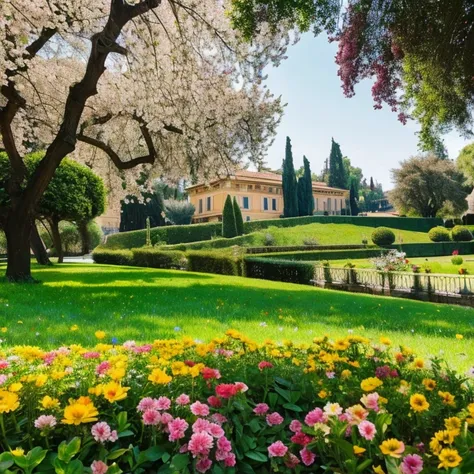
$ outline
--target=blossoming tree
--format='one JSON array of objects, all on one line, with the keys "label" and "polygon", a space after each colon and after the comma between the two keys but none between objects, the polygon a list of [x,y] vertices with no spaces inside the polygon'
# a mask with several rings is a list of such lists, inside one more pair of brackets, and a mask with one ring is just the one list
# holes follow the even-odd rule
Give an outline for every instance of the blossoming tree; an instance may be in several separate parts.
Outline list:
[{"label": "blossoming tree", "polygon": [[[126,183],[127,193],[132,192],[140,173],[186,175],[189,171],[206,177],[227,170],[245,158],[260,162],[281,115],[281,104],[261,84],[261,70],[269,60],[276,62],[285,53],[287,36],[259,34],[252,46],[241,41],[239,34],[233,31],[225,14],[228,2],[177,0],[36,0],[12,0],[0,3],[0,146],[7,152],[12,172],[5,191],[11,198],[11,205],[0,217],[0,223],[7,236],[8,257],[7,276],[12,281],[30,279],[30,234],[34,210],[62,159],[68,154],[92,167],[107,180],[111,191],[119,192]],[[33,176],[26,182],[23,155],[32,148],[45,148],[45,155]]]}]

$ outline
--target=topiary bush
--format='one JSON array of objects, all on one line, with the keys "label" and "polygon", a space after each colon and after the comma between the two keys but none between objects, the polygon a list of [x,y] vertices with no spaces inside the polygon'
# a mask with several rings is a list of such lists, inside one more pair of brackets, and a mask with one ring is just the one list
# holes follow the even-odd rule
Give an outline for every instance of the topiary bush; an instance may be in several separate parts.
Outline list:
[{"label": "topiary bush", "polygon": [[432,242],[446,242],[451,240],[450,234],[448,230],[444,227],[440,226],[438,226],[433,228],[428,232],[428,236]]},{"label": "topiary bush", "polygon": [[371,238],[373,243],[381,246],[394,244],[395,240],[395,236],[394,232],[390,229],[385,227],[380,227],[375,229],[372,233]]},{"label": "topiary bush", "polygon": [[461,265],[463,263],[463,259],[462,257],[458,255],[454,255],[451,259],[452,264],[455,265]]},{"label": "topiary bush", "polygon": [[470,241],[474,238],[468,228],[460,225],[457,225],[452,229],[451,234],[452,240],[459,242],[462,241]]}]

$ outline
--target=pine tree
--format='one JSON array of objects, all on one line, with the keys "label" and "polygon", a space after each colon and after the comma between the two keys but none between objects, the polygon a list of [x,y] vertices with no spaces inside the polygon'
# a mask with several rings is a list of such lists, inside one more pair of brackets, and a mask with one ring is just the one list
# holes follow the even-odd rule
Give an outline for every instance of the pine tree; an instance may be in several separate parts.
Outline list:
[{"label": "pine tree", "polygon": [[289,137],[287,137],[285,158],[283,161],[283,172],[282,181],[284,205],[284,217],[294,217],[298,216],[298,205],[297,184],[293,161],[291,145],[291,141]]},{"label": "pine tree", "polygon": [[350,191],[350,205],[351,215],[353,216],[357,216],[359,212],[357,201],[356,191],[354,181],[351,182]]},{"label": "pine tree", "polygon": [[233,209],[235,218],[236,230],[238,236],[243,235],[244,233],[244,224],[242,215],[240,207],[235,196],[234,195],[233,204]]},{"label": "pine tree", "polygon": [[329,160],[329,178],[328,182],[329,186],[343,189],[347,189],[347,178],[343,162],[343,158],[341,150],[339,144],[332,139],[331,150]]},{"label": "pine tree", "polygon": [[231,238],[237,236],[237,232],[236,223],[233,205],[231,196],[227,195],[223,211],[222,232],[223,237],[227,238]]},{"label": "pine tree", "polygon": [[297,190],[298,196],[298,208],[300,216],[308,216],[313,214],[314,210],[314,203],[312,189],[312,182],[311,171],[309,162],[305,156],[303,157],[304,167],[304,174],[298,180]]}]

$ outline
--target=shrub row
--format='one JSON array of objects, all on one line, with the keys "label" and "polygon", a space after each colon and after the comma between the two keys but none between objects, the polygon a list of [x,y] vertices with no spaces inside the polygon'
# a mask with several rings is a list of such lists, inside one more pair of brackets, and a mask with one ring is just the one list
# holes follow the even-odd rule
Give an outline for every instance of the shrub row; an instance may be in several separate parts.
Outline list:
[{"label": "shrub row", "polygon": [[244,235],[231,238],[219,238],[183,244],[168,245],[162,250],[180,250],[182,251],[191,250],[218,249],[229,248],[233,246],[243,246],[252,243],[255,237],[254,235]]},{"label": "shrub row", "polygon": [[186,259],[183,252],[177,251],[162,251],[152,248],[141,248],[139,249],[132,249],[133,259],[133,265],[143,267],[160,268],[177,269],[186,267]]},{"label": "shrub row", "polygon": [[103,264],[122,265],[133,265],[133,254],[131,250],[114,250],[106,249],[99,247],[94,250],[93,254],[93,258],[95,263]]},{"label": "shrub row", "polygon": [[227,253],[208,252],[200,251],[191,251],[186,254],[189,271],[228,275],[240,276],[244,275],[242,258],[231,255]]},{"label": "shrub row", "polygon": [[310,284],[314,277],[314,265],[311,263],[298,262],[265,258],[252,257],[245,259],[245,269],[247,277],[286,282],[304,284]]},{"label": "shrub row", "polygon": [[451,241],[462,242],[468,242],[473,240],[473,235],[468,227],[457,225],[450,231],[444,227],[440,226],[435,227],[429,231],[428,235],[431,241],[436,242],[447,242]]},{"label": "shrub row", "polygon": [[388,248],[400,250],[406,253],[407,257],[411,258],[416,257],[421,257],[440,256],[451,255],[454,250],[458,250],[459,253],[465,255],[474,253],[474,241],[470,242],[444,242],[422,243],[409,243],[401,245],[393,245]]},{"label": "shrub row", "polygon": [[284,252],[271,254],[266,258],[271,259],[298,261],[315,261],[326,260],[357,259],[362,259],[375,257],[386,251],[386,249],[376,248],[368,249],[343,250],[329,250],[297,252]]},{"label": "shrub row", "polygon": [[345,244],[340,245],[313,245],[291,246],[284,246],[262,247],[247,247],[244,251],[248,254],[258,254],[270,253],[291,252],[303,251],[338,250],[361,249],[365,249],[368,247],[366,245],[358,244]]}]

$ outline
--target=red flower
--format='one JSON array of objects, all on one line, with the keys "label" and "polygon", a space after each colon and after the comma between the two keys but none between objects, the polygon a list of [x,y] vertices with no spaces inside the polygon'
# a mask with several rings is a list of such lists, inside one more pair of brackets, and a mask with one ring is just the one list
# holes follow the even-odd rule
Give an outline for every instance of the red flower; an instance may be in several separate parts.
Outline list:
[{"label": "red flower", "polygon": [[238,393],[239,389],[236,385],[232,384],[219,384],[221,385],[217,385],[215,389],[217,396],[227,399],[232,397],[236,395]]},{"label": "red flower", "polygon": [[208,397],[207,401],[210,406],[214,408],[218,408],[222,406],[222,404],[221,399],[215,396],[212,396]]},{"label": "red flower", "polygon": [[205,380],[218,379],[221,377],[219,370],[210,368],[208,367],[204,367],[206,368],[202,369],[202,375]]},{"label": "red flower", "polygon": [[258,368],[262,371],[267,368],[273,368],[273,364],[269,362],[265,361],[261,361],[258,365]]},{"label": "red flower", "polygon": [[459,250],[454,250],[452,253],[453,256],[455,256],[459,255]]},{"label": "red flower", "polygon": [[195,364],[196,363],[190,360],[186,360],[185,359],[184,364],[189,367],[193,367]]}]

